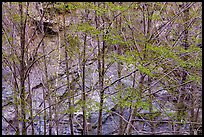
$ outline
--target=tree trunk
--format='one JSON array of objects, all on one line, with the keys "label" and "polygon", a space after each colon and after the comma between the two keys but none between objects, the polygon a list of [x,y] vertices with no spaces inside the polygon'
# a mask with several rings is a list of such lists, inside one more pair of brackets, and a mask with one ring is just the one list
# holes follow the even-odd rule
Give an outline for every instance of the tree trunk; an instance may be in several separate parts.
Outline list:
[{"label": "tree trunk", "polygon": [[[123,117],[122,119],[123,115],[123,111],[124,111],[122,106],[120,106],[119,109],[119,113],[121,116],[119,122],[119,133],[117,134],[121,135],[125,134],[123,132],[124,125],[123,124]],[[117,67],[118,78],[122,77],[121,76],[122,67],[121,65],[121,61],[119,61],[118,63],[117,61],[118,69]],[[122,19],[121,21],[121,15],[118,21],[116,18],[116,30],[117,28],[120,34]],[[117,52],[117,53],[120,57],[122,54],[122,49],[121,45],[118,45]],[[122,86],[121,80],[119,80],[118,83],[119,90],[120,90],[122,91],[118,91],[121,92],[123,91]],[[123,100],[123,96],[121,93],[120,98],[120,100]]]},{"label": "tree trunk", "polygon": [[[104,89],[103,91],[104,84],[104,80],[105,64],[105,40],[104,42],[105,36],[105,32],[103,32],[103,38],[102,47],[102,51],[99,51],[101,50],[98,44],[98,49],[99,47],[98,52],[99,50],[98,55],[98,58],[102,58],[98,60],[99,76],[99,81],[100,97],[99,110],[98,125],[97,134],[100,135],[102,134],[102,114],[103,110],[104,96]],[[105,21],[102,17],[103,29],[106,27],[104,25]],[[105,8],[105,3],[104,6]]]},{"label": "tree trunk", "polygon": [[[72,96],[71,95],[70,83],[69,72],[69,60],[71,60],[71,58],[70,56],[68,60],[68,50],[69,52],[68,48],[67,37],[66,33],[65,29],[66,31],[65,24],[65,15],[63,15],[63,19],[64,27],[63,25],[64,29],[64,33],[65,47],[65,54],[66,68],[66,72],[67,76],[66,74],[67,82],[67,87],[68,97]],[[73,113],[74,112],[70,111],[69,116],[70,125],[71,135],[74,135],[73,118]],[[72,105],[72,98],[69,98],[68,101],[68,108],[71,109]]]},{"label": "tree trunk", "polygon": [[21,49],[20,66],[20,91],[21,105],[21,109],[22,125],[22,135],[26,135],[27,134],[26,125],[26,114],[25,109],[26,111],[25,95],[25,67],[26,69],[25,64],[25,57],[24,59],[25,51],[25,25],[27,24],[24,24],[23,15],[23,7],[22,3],[19,3],[19,9],[21,18],[20,25],[20,41]]},{"label": "tree trunk", "polygon": [[[176,108],[177,106],[177,118],[178,122],[181,122],[181,120],[184,120],[186,115],[185,112],[186,112],[185,108],[186,110],[186,105],[184,103],[185,94],[187,93],[185,86],[185,85],[181,87],[181,93],[179,93],[180,95],[179,94],[180,98],[179,96],[178,101]],[[189,46],[188,41],[188,25],[187,23],[189,19],[189,9],[186,9],[184,12],[183,21],[184,19],[184,37],[182,43],[182,44],[186,50],[187,50]],[[187,74],[184,67],[183,69],[181,83],[185,83],[187,76]],[[178,124],[178,126],[176,130],[177,131],[178,131],[180,135],[180,128],[181,124]],[[183,5],[184,6],[188,5],[188,3],[186,2],[184,2]],[[184,57],[185,62],[187,59],[187,57]]]},{"label": "tree trunk", "polygon": [[[154,96],[150,95],[148,100],[149,106],[149,113],[152,114],[153,114],[153,104],[152,106],[153,101],[153,97]],[[155,122],[154,124],[154,122],[150,122],[152,135],[154,135]],[[151,84],[151,79],[148,75],[148,86],[152,85]],[[154,116],[152,115],[150,115],[150,121],[154,121]],[[149,94],[151,94],[152,93],[151,88],[148,90]]]},{"label": "tree trunk", "polygon": [[[46,117],[47,113],[45,109],[44,112],[44,135],[46,135],[46,131],[47,127],[46,125],[47,121],[46,123],[47,119],[47,115]],[[43,106],[44,110],[46,107],[46,93],[44,87],[43,88],[43,100],[44,98]]]},{"label": "tree trunk", "polygon": [[20,135],[19,120],[19,103],[18,98],[19,94],[18,89],[18,84],[16,78],[16,67],[15,62],[13,62],[13,66],[14,72],[13,76],[15,81],[14,82],[14,99],[15,113],[15,118],[17,119],[15,123],[14,124],[14,125],[16,129],[16,135]]},{"label": "tree trunk", "polygon": [[[150,35],[150,29],[152,25],[151,22],[152,22],[152,18],[151,20],[153,14],[153,10],[152,13],[150,10],[149,12],[149,7],[147,4],[146,8],[147,12],[147,24],[146,22],[147,28],[147,32],[145,34],[146,39],[149,39]],[[149,106],[149,113],[152,114],[153,110],[153,104],[152,106],[153,101],[153,97],[152,95],[148,97],[150,98],[148,100]],[[155,123],[154,122],[150,122],[151,127],[151,131],[154,136],[154,134]],[[146,57],[147,52],[146,51],[146,42],[144,48],[145,51],[144,56],[144,60],[148,60]],[[148,76],[148,85],[150,88],[151,82],[152,81],[150,76]],[[150,121],[153,121],[154,120],[153,115],[150,115]],[[151,87],[148,91],[150,95],[152,92]]]},{"label": "tree trunk", "polygon": [[[195,114],[194,110],[196,106],[195,105],[195,95],[194,91],[195,91],[192,87],[191,94],[191,98],[190,102],[191,100],[190,113],[191,113],[190,116],[190,122],[197,122],[195,120]],[[194,124],[192,123],[190,125],[190,135],[194,135]]]},{"label": "tree trunk", "polygon": [[[85,31],[84,42],[83,51],[83,55],[82,70],[82,98],[83,106],[82,104],[83,118],[83,135],[86,135],[87,133],[87,128],[86,113],[86,98],[85,83],[85,76],[86,78],[85,74],[85,71],[86,67],[85,69],[86,63],[86,54],[87,38],[87,34]],[[86,13],[85,22],[89,21],[88,20],[89,11],[85,9],[85,15]]]},{"label": "tree trunk", "polygon": [[[47,63],[45,55],[43,59],[44,64],[45,78],[45,82],[47,87],[46,88],[48,92],[46,93],[48,96],[48,102],[49,106],[51,105],[51,98],[50,85],[48,76]],[[49,113],[49,120],[48,118],[49,124],[49,135],[52,135],[52,108],[53,107],[49,107],[48,113]],[[44,54],[46,54],[44,40],[42,40],[43,55]],[[44,37],[45,34],[44,33],[44,27],[42,21],[40,25],[41,26],[41,30]]]},{"label": "tree trunk", "polygon": [[[132,107],[133,103],[133,100],[131,100],[131,104],[129,113],[130,113],[128,120],[128,124],[127,122],[126,125],[124,129],[124,134],[126,135],[130,135],[131,133],[132,128],[131,125],[133,125],[134,122],[131,120],[133,119],[135,114],[136,114],[137,108],[135,107],[136,108]],[[133,79],[132,88],[134,89],[135,87],[135,85],[136,73],[133,73]],[[134,91],[134,90],[131,92],[131,95]]]},{"label": "tree trunk", "polygon": [[[14,125],[16,129],[16,134],[14,135],[20,135],[19,119],[20,114],[19,111],[19,98],[18,100],[19,94],[18,82],[17,79],[16,63],[13,59],[12,63],[13,61],[13,76],[14,82],[13,80],[14,86],[14,100],[15,114],[15,118],[17,119],[14,124]],[[11,44],[13,45],[17,44],[16,43],[13,38]],[[13,47],[12,52],[15,53],[17,56],[17,53],[15,49]],[[15,26],[13,23],[12,29],[14,30]],[[14,37],[14,34],[12,30],[12,37]],[[11,10],[12,7],[10,7]],[[10,5],[11,6],[11,2]]]},{"label": "tree trunk", "polygon": [[[98,63],[98,70],[99,80],[99,84],[100,98],[101,99],[101,91],[102,93],[103,87],[102,77],[101,64],[101,51],[100,44],[99,35],[97,35],[97,41],[98,55],[98,59],[97,57]],[[102,131],[102,111],[100,107],[99,109],[98,125],[97,134],[100,135]],[[96,13],[96,10],[95,13],[95,18],[96,28],[97,30],[99,25],[98,23],[99,19]],[[95,5],[99,7],[100,6],[95,3]],[[101,101],[100,99],[100,101],[101,104]],[[99,105],[102,106],[100,105],[102,104]]]},{"label": "tree trunk", "polygon": [[86,48],[86,37],[87,37],[85,33],[84,41],[83,56],[83,62],[82,71],[83,69],[82,76],[82,98],[83,104],[82,108],[83,114],[83,135],[86,135],[87,131],[86,133],[86,98],[85,83],[85,62]]},{"label": "tree trunk", "polygon": [[30,85],[30,76],[28,73],[28,89],[29,93],[28,97],[29,95],[28,101],[29,99],[30,112],[31,126],[31,131],[32,133],[30,134],[34,135],[34,128],[33,117],[33,113],[32,100],[32,93],[30,92],[32,92],[30,88],[31,88]]}]

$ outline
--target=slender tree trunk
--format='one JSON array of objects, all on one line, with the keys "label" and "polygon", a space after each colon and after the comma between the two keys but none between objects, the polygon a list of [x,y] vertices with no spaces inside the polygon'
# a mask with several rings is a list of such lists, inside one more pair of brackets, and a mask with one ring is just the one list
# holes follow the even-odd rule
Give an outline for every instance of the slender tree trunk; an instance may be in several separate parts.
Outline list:
[{"label": "slender tree trunk", "polygon": [[[146,6],[147,14],[147,24],[146,22],[147,27],[147,31],[145,35],[146,38],[149,39],[150,33],[150,29],[152,25],[151,23],[152,21],[151,16],[152,18],[153,12],[149,11],[149,5]],[[153,98],[153,97],[152,95],[148,97],[150,98],[148,100],[149,106],[149,112],[151,116],[150,117],[150,121],[151,121],[155,120],[153,119],[153,115],[151,115],[153,111],[153,107],[152,103],[153,101],[152,102]],[[151,127],[151,131],[154,136],[154,131],[155,123],[151,122],[150,123]],[[146,60],[146,53],[147,55],[146,50],[146,44],[147,44],[146,42],[144,48],[145,51],[144,56],[144,60]],[[148,86],[152,85],[151,84],[151,77],[148,76]],[[150,95],[152,91],[151,92],[151,87],[148,91]]]},{"label": "slender tree trunk", "polygon": [[[56,105],[54,108],[55,116],[54,120],[55,118],[54,122],[55,120],[56,125],[56,129],[55,127],[56,131],[56,135],[59,135],[59,126],[58,113],[58,105]],[[57,99],[56,94],[54,100],[56,104],[57,104]],[[56,85],[56,87],[57,87],[57,86]]]},{"label": "slender tree trunk", "polygon": [[[150,121],[154,121],[153,115],[152,111],[153,113],[153,104],[152,106],[153,100],[152,102],[153,98],[151,94],[152,93],[151,89],[151,87],[148,91],[150,95],[149,100],[148,98],[149,109],[150,117]],[[154,136],[154,124],[155,126],[154,122],[150,122],[151,127],[151,131]],[[151,79],[152,78],[148,77],[148,86],[152,85],[151,84]]]},{"label": "slender tree trunk", "polygon": [[[101,90],[100,94],[100,98],[99,113],[98,128],[98,135],[101,135],[102,133],[102,113],[103,109],[104,95],[103,86],[104,88],[104,54],[103,56],[104,52],[103,53],[104,48],[102,51],[102,62],[101,66],[102,64],[101,68],[101,72],[100,75],[101,73],[100,78],[101,76],[100,81],[101,79],[100,84],[100,92]],[[104,41],[103,43],[103,48],[104,46]]]},{"label": "slender tree trunk", "polygon": [[20,66],[20,91],[21,105],[21,109],[22,125],[22,135],[26,135],[27,134],[26,125],[26,115],[25,108],[26,110],[25,95],[25,68],[26,68],[25,65],[25,57],[24,59],[25,51],[25,26],[23,18],[23,6],[21,2],[19,4],[19,9],[21,18],[20,25],[20,41],[21,49]]},{"label": "slender tree trunk", "polygon": [[[123,118],[122,119],[123,116],[123,112],[124,114],[123,110],[124,111],[122,106],[120,106],[119,109],[119,113],[122,117],[120,117],[119,124],[119,135],[123,135],[123,129],[124,127],[123,122]],[[121,66],[121,62],[118,62],[118,78],[122,77],[121,76],[121,69],[122,71]],[[122,84],[120,79],[118,82],[119,90],[123,90],[122,89]],[[120,56],[120,47],[119,45],[118,53]],[[124,99],[123,98],[121,94],[120,96],[120,100]],[[119,91],[121,92],[123,91]]]},{"label": "slender tree trunk", "polygon": [[[122,119],[123,115],[124,111],[122,106],[120,106],[119,109],[119,113],[122,117],[120,117],[119,124],[119,135],[123,135],[124,134],[123,132],[124,124],[123,126],[124,121],[123,123],[123,118]],[[116,21],[116,30],[117,28],[119,32],[121,29],[121,22],[122,24],[121,15],[118,22],[117,18]],[[118,73],[117,71],[118,75],[118,78],[122,77],[121,76],[121,74],[122,68],[120,60],[117,65],[118,65]],[[122,49],[121,45],[118,45],[117,52],[119,56],[122,55]],[[124,90],[122,88],[122,84],[120,79],[118,82],[118,84],[119,90]],[[120,100],[124,99],[123,98],[122,95],[123,97],[122,93],[120,96]],[[121,92],[123,91],[120,91]]]},{"label": "slender tree trunk", "polygon": [[[47,64],[46,57],[44,57],[44,64],[45,74],[45,78],[46,80],[45,81],[47,84],[46,83],[47,87],[48,93],[47,91],[48,97],[48,101],[49,107],[51,104],[51,98],[50,85],[48,81],[49,81],[48,77]],[[48,114],[49,112],[49,135],[53,134],[52,133],[52,106],[51,108],[50,106],[48,112],[49,110]],[[43,52],[45,55],[45,51],[44,42],[42,42]]]},{"label": "slender tree trunk", "polygon": [[[47,121],[47,115],[46,117],[47,113],[45,109],[44,112],[44,135],[46,135],[46,131],[47,127],[46,125]],[[46,107],[46,100],[45,102],[46,98],[46,93],[44,87],[43,88],[43,100],[44,98],[43,106],[44,110]]]},{"label": "slender tree trunk", "polygon": [[[67,80],[67,85],[68,97],[72,96],[71,95],[70,83],[69,72],[69,60],[71,60],[70,56],[68,60],[68,50],[69,52],[68,48],[67,37],[66,33],[65,20],[65,15],[63,15],[64,31],[65,48],[65,54],[66,66],[66,70],[67,78],[66,76]],[[71,110],[69,114],[70,127],[71,131],[71,135],[74,135],[73,119],[73,113]],[[68,101],[68,108],[71,109],[72,105],[72,98],[69,98]]]},{"label": "slender tree trunk", "polygon": [[135,115],[137,111],[137,110],[136,106],[135,108],[132,108],[131,106],[130,111],[131,109],[130,114],[128,121],[129,123],[128,122],[127,127],[125,133],[127,135],[131,135],[132,130],[132,126],[130,125],[133,125],[134,121],[133,120]]},{"label": "slender tree trunk", "polygon": [[[186,9],[184,12],[184,37],[183,44],[186,50],[187,48],[188,50],[189,45],[188,40],[188,23],[187,23],[189,20],[189,9]],[[187,1],[186,3],[185,1],[184,5],[188,5]]]},{"label": "slender tree trunk", "polygon": [[[195,115],[194,108],[196,107],[195,104],[195,94],[193,89],[190,91],[192,92],[191,95],[192,95],[191,100],[190,113],[191,113],[190,116],[190,122],[197,122],[195,120]],[[194,130],[193,132],[194,128],[194,124],[192,123],[191,123],[190,128],[190,134],[193,135],[194,135]]]},{"label": "slender tree trunk", "polygon": [[[186,113],[184,101],[185,95],[187,91],[186,90],[185,85],[181,87],[181,91],[180,96],[178,100],[177,107],[177,118],[178,122],[181,122],[181,120],[184,120],[185,116],[186,116],[185,111]],[[189,46],[188,39],[188,23],[187,23],[189,19],[189,9],[186,9],[184,12],[183,21],[184,19],[184,36],[182,44],[186,50],[187,50]],[[185,83],[187,76],[187,74],[184,67],[183,69],[181,83]],[[178,124],[178,126],[176,130],[177,131],[178,131],[180,135],[180,130],[181,124]],[[188,4],[187,2],[184,2],[183,5],[184,6]],[[184,57],[184,61],[187,60],[187,57]],[[191,123],[191,127],[192,129],[192,125]]]},{"label": "slender tree trunk", "polygon": [[[51,105],[51,96],[50,87],[50,83],[47,81],[49,81],[48,77],[47,64],[46,57],[44,56],[43,60],[44,64],[45,76],[45,82],[47,87],[47,91],[49,92],[45,93],[48,95],[48,102],[49,106]],[[53,134],[52,133],[52,108],[53,107],[49,107],[48,113],[49,113],[49,120],[48,118],[49,124],[49,135]],[[44,33],[44,27],[42,22],[40,22],[41,24],[40,23],[41,29],[41,31],[44,37],[45,34]],[[44,40],[42,42],[43,54],[47,53],[46,52],[45,49]]]},{"label": "slender tree trunk", "polygon": [[[142,95],[142,93],[144,82],[145,75],[141,73],[140,74],[140,78],[138,88],[139,88],[138,92],[139,92],[137,99],[138,100],[140,100]],[[137,107],[136,105],[134,109],[133,107],[132,118],[135,116],[136,116],[137,111]],[[127,134],[130,134],[132,130],[132,127],[130,127],[129,129],[128,127]],[[133,124],[133,121],[130,123]],[[131,126],[130,124],[129,126]]]},{"label": "slender tree trunk", "polygon": [[[130,125],[133,125],[134,121],[132,120],[134,117],[137,111],[137,107],[132,107],[133,103],[134,103],[132,99],[130,109],[130,115],[128,119],[128,122],[125,127],[127,128],[124,129],[124,133],[127,135],[130,135],[132,130],[132,126]],[[134,89],[135,88],[135,84],[136,74],[135,72],[133,76],[133,81],[132,88]],[[131,93],[132,95],[134,91],[132,91]]]},{"label": "slender tree trunk", "polygon": [[[56,73],[57,77],[55,82],[55,84],[56,82],[55,87],[58,87],[58,82],[59,70],[59,66],[61,58],[60,48],[61,46],[61,37],[59,31],[59,22],[58,25],[58,45],[57,43],[58,47],[58,58],[57,65],[58,63],[57,68],[57,72]],[[59,126],[58,111],[58,102],[57,104],[58,101],[56,96],[57,96],[56,92],[53,93],[56,93],[54,95],[54,99],[56,106],[55,104],[54,110],[55,114],[55,118],[56,128],[55,127],[56,131],[56,135],[59,135]],[[59,19],[60,21],[60,18]]]},{"label": "slender tree trunk", "polygon": [[[48,105],[50,106],[51,104],[51,96],[50,85],[48,76],[47,63],[46,56],[44,56],[43,59],[45,75],[45,82],[43,83],[46,83],[46,87],[47,91],[46,93],[48,98]],[[48,129],[49,135],[52,135],[52,108],[53,107],[49,107],[48,111],[49,115],[48,122],[49,120],[49,124]],[[41,21],[39,25],[41,30],[42,36],[43,36],[45,35],[43,21]],[[44,40],[42,40],[42,46],[43,54],[46,54]],[[42,9],[41,16],[45,15],[44,14],[44,11]]]},{"label": "slender tree trunk", "polygon": [[32,100],[32,93],[30,92],[32,92],[30,88],[31,88],[30,81],[30,76],[28,73],[28,84],[29,98],[30,112],[31,126],[31,134],[34,135],[34,128],[33,117],[33,113]]},{"label": "slender tree trunk", "polygon": [[[13,80],[14,86],[14,102],[15,114],[15,118],[17,119],[14,124],[14,125],[16,129],[16,135],[20,135],[19,119],[19,114],[20,116],[19,109],[19,98],[18,100],[19,96],[19,91],[17,78],[16,67],[16,63],[17,62],[13,61],[13,76],[14,82]],[[12,45],[16,44],[13,38],[11,41]],[[16,50],[13,48],[12,51],[13,53],[17,54]],[[15,26],[13,23],[12,29],[15,30]],[[12,30],[12,37],[14,37],[14,33]],[[12,5],[10,2],[10,9],[12,9],[11,5]]]},{"label": "slender tree trunk", "polygon": [[146,4],[143,3],[142,8],[143,19],[142,17],[143,21],[143,32],[145,36],[146,33],[146,25],[147,27],[146,22],[146,17],[145,12]]},{"label": "slender tree trunk", "polygon": [[85,62],[86,48],[86,37],[87,37],[85,33],[84,41],[83,56],[83,61],[82,72],[83,70],[82,75],[82,98],[83,104],[82,108],[83,114],[83,135],[86,135],[86,95],[85,91],[86,93],[85,88]]},{"label": "slender tree trunk", "polygon": [[[86,113],[86,98],[85,83],[85,71],[86,67],[85,69],[86,61],[86,49],[87,43],[86,45],[87,39],[87,34],[85,31],[84,42],[83,51],[83,55],[82,70],[82,98],[83,104],[82,108],[83,114],[83,135],[86,135],[87,133],[87,128]],[[86,21],[88,20],[88,16],[89,12],[88,10],[85,10],[86,17],[85,20]]]},{"label": "slender tree trunk", "polygon": [[15,123],[14,122],[16,129],[16,135],[20,135],[19,120],[19,108],[18,95],[19,95],[18,88],[18,84],[15,77],[16,77],[16,66],[15,62],[13,62],[13,66],[14,72],[13,76],[15,81],[14,82],[14,99],[15,113],[15,118],[17,119]]},{"label": "slender tree trunk", "polygon": [[[99,35],[97,35],[97,41],[98,55],[98,59],[97,57],[98,61],[98,70],[99,80],[99,84],[100,98],[101,99],[101,91],[102,93],[103,87],[102,77],[102,73],[101,69],[102,71],[101,64],[101,51],[100,42]],[[97,134],[100,135],[102,131],[102,112],[101,108],[99,108],[99,112],[98,125]],[[99,25],[98,23],[99,19],[96,13],[96,10],[95,13],[95,18],[96,28],[97,30]],[[99,7],[99,4],[98,6],[96,2],[95,5]],[[100,101],[101,104],[101,101],[100,99]],[[100,105],[102,104],[99,105],[102,106]]]},{"label": "slender tree trunk", "polygon": [[[104,84],[104,80],[105,64],[105,40],[104,42],[105,36],[105,32],[103,32],[103,39],[102,46],[102,51],[98,53],[98,55],[99,53],[98,58],[101,58],[101,60],[98,60],[99,64],[98,63],[99,71],[99,81],[100,93],[100,97],[99,112],[98,125],[97,134],[100,135],[102,134],[102,114],[103,110],[104,96],[104,89],[103,91]],[[105,29],[104,22],[105,24],[105,20],[102,18],[103,27],[103,31]],[[105,9],[105,5],[104,3],[104,7]],[[101,49],[97,49],[100,50],[101,50]],[[98,46],[99,48],[99,45]]]}]

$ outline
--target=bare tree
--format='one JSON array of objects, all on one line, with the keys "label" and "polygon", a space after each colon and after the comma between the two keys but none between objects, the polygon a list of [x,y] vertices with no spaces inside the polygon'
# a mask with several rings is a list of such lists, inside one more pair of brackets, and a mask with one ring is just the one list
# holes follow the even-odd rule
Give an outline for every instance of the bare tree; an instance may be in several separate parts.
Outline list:
[{"label": "bare tree", "polygon": [[[104,86],[104,82],[105,68],[105,54],[106,44],[105,39],[107,31],[106,33],[104,30],[102,38],[103,39],[102,43],[102,47],[103,48],[97,49],[101,51],[97,53],[99,54],[98,57],[99,58],[101,59],[99,60],[98,60],[99,78],[99,82],[100,96],[99,111],[98,123],[98,127],[97,134],[100,135],[102,134],[102,114],[103,110],[104,96],[104,89],[103,91]],[[105,29],[105,20],[102,16],[102,19],[103,29]],[[104,4],[106,3],[103,3],[103,7],[104,9],[106,5]]]}]

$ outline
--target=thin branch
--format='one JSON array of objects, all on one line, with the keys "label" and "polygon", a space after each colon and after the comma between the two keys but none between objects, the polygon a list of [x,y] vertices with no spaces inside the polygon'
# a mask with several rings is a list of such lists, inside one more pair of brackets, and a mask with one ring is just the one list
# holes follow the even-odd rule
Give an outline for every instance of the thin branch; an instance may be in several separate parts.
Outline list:
[{"label": "thin branch", "polygon": [[189,80],[191,81],[188,81],[184,83],[174,86],[173,87],[160,89],[150,94],[149,95],[149,96],[157,93],[164,90],[168,90],[180,87],[192,82],[193,82],[193,80]]},{"label": "thin branch", "polygon": [[14,129],[17,133],[17,129],[5,118],[2,114],[2,118]]},{"label": "thin branch", "polygon": [[[170,23],[174,21],[174,19],[180,16],[182,12],[183,12],[187,9],[188,9],[193,5],[195,4],[193,3],[189,4],[188,6],[185,6],[187,7],[181,10],[173,17],[169,20],[169,21],[162,25],[161,26],[158,30],[160,30],[160,32],[156,33],[158,32],[153,33],[150,37],[148,41],[153,40],[159,36],[163,31],[166,27],[167,28]],[[154,34],[157,33],[156,35]]]},{"label": "thin branch", "polygon": [[[26,46],[27,48],[36,34],[37,30],[37,26],[35,30],[36,31],[34,31],[32,36],[31,37],[29,41],[28,39],[28,44]],[[44,11],[41,17],[39,22],[43,22],[42,21],[45,15],[45,13]],[[49,4],[49,2],[46,6],[46,11],[47,9],[47,8]],[[28,16],[29,16],[29,15],[28,14]],[[31,18],[31,17],[30,16],[30,18]]]},{"label": "thin branch", "polygon": [[[27,67],[24,78],[26,79],[26,78],[28,74],[28,73],[34,64],[39,60],[44,57],[45,57],[50,54],[57,49],[54,49],[52,50],[48,53],[41,56],[36,59]],[[66,45],[62,45],[61,48],[65,46]],[[39,43],[39,45],[40,45],[40,44]]]},{"label": "thin branch", "polygon": [[[167,73],[155,82],[151,85],[150,86],[150,87],[145,90],[144,91],[144,92],[148,90],[158,83],[159,82],[168,75],[174,71],[178,68],[181,67],[182,64],[178,65],[174,68],[174,69]],[[149,96],[156,93],[154,92],[150,94],[145,95],[147,96]],[[186,61],[186,62],[191,59],[195,57],[190,57],[192,58],[188,58]],[[198,52],[197,51],[197,53],[198,53]],[[190,54],[190,53],[189,52],[189,54]]]},{"label": "thin branch", "polygon": [[[110,84],[103,89],[103,91],[104,91],[110,87],[111,86],[112,86],[119,81],[125,78],[130,76],[134,73],[138,71],[139,69],[138,68],[128,74],[124,76],[121,77]],[[148,66],[151,62],[149,62],[145,64],[144,67]],[[154,59],[156,60],[159,58]]]},{"label": "thin branch", "polygon": [[135,126],[130,123],[132,122],[128,122],[124,117],[117,113],[113,111],[110,113],[113,113],[117,115],[122,118],[122,119],[133,127],[133,128],[137,133],[138,134],[139,134],[138,130],[134,127]]}]

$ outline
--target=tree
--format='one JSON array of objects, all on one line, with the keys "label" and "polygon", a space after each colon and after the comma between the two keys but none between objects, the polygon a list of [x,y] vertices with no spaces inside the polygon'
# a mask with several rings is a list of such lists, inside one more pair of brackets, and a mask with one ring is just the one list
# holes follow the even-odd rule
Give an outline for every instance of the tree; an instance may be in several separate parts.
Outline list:
[{"label": "tree", "polygon": [[[70,97],[72,94],[71,95],[72,89],[71,91],[70,85],[69,72],[70,74],[69,69],[68,53],[69,50],[67,40],[67,35],[65,29],[66,31],[65,24],[65,15],[63,15],[64,31],[65,48],[65,56],[66,66],[67,82],[67,90],[69,94],[68,96]],[[73,114],[74,113],[70,112],[69,117],[70,123],[71,135],[74,135],[73,118]],[[68,102],[68,108],[71,109],[72,107],[72,102],[71,97]],[[71,59],[71,57],[69,57],[70,61]]]},{"label": "tree", "polygon": [[[25,15],[25,21],[24,18],[23,7],[22,3],[19,3],[20,20],[20,43],[21,47],[20,64],[20,91],[21,107],[22,124],[22,135],[26,135],[27,134],[26,127],[26,115],[25,108],[26,110],[25,95],[25,78],[26,80],[25,70],[26,66],[25,65],[25,30],[26,24],[27,20],[26,22],[27,15]],[[28,10],[28,5],[29,5],[27,2],[27,12]]]}]

